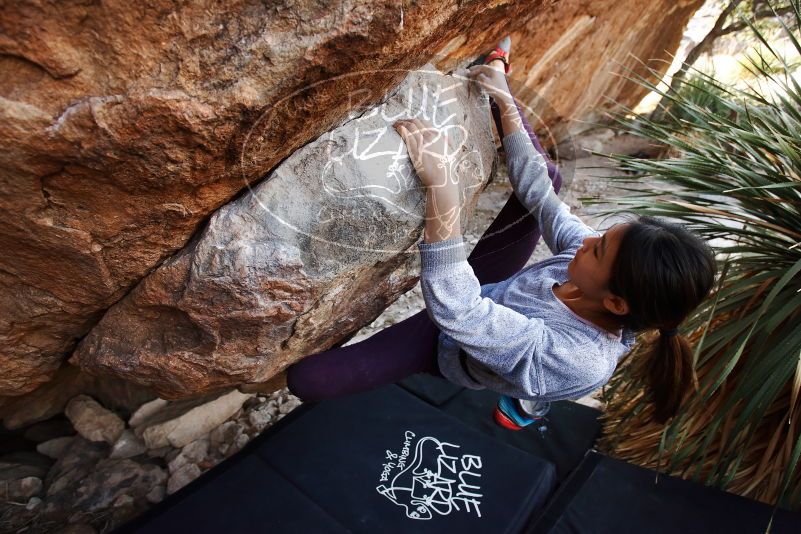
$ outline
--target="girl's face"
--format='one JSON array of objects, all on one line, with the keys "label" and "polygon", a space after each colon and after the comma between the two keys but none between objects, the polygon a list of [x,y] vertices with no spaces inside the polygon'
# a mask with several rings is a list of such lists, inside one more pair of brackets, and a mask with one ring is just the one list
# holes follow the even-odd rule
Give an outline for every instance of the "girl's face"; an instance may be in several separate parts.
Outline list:
[{"label": "girl's face", "polygon": [[582,292],[588,298],[602,302],[605,307],[615,314],[626,314],[628,309],[623,299],[612,294],[608,288],[612,267],[622,238],[628,226],[628,223],[621,223],[613,226],[600,237],[588,237],[584,239],[583,244],[578,250],[568,266],[568,274],[571,280]]}]

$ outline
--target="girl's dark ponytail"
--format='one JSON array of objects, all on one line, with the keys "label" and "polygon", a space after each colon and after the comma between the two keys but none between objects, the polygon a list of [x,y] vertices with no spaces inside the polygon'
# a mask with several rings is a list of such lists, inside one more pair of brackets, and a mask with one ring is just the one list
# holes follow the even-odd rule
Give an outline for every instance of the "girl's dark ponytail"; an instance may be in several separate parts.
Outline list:
[{"label": "girl's dark ponytail", "polygon": [[662,424],[675,415],[685,395],[691,390],[691,386],[696,382],[693,366],[693,352],[687,340],[681,334],[665,335],[661,330],[649,343],[642,356],[643,370],[643,378],[651,392],[651,399],[654,406],[654,420]]},{"label": "girl's dark ponytail", "polygon": [[622,238],[612,270],[608,289],[614,294],[623,297],[629,305],[629,313],[621,318],[627,328],[635,332],[660,329],[643,338],[644,345],[635,362],[635,372],[645,385],[654,409],[654,419],[663,424],[677,412],[685,397],[697,384],[693,366],[693,351],[687,340],[676,329],[666,325],[679,325],[706,297],[713,286],[716,270],[714,252],[704,241],[681,225],[657,217],[643,216],[630,223]]}]

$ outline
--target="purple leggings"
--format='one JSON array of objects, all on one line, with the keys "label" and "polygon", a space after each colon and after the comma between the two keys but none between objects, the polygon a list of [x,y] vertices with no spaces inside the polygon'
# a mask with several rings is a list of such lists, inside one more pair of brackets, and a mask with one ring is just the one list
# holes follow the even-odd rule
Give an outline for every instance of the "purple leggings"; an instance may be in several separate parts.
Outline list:
[{"label": "purple leggings", "polygon": [[[313,402],[368,390],[399,381],[411,375],[424,372],[442,377],[437,364],[438,328],[424,309],[414,315],[382,330],[364,340],[345,347],[341,346],[347,339],[331,349],[307,357],[289,367],[287,373],[287,384],[290,391],[304,402]],[[541,236],[536,220],[520,202],[513,191],[506,203],[470,254],[468,261],[481,285],[505,280],[523,268],[531,256]],[[549,175],[556,193],[561,189],[562,177],[554,164],[549,161],[533,130],[518,105],[518,111],[525,129],[535,148],[545,156]],[[504,137],[500,119],[500,111],[494,101],[490,101],[491,110],[500,138]]]}]

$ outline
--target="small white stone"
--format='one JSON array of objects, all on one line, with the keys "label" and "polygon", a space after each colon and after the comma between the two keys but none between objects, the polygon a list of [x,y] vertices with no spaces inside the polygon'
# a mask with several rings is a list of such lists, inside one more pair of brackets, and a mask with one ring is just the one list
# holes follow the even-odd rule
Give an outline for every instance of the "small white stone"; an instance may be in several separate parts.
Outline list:
[{"label": "small white stone", "polygon": [[221,450],[221,445],[230,445],[241,431],[241,426],[235,421],[226,421],[211,431],[209,435],[210,444],[212,448]]},{"label": "small white stone", "polygon": [[146,499],[149,503],[154,504],[161,502],[164,498],[166,494],[166,487],[163,485],[157,485],[152,488],[146,495]]},{"label": "small white stone", "polygon": [[232,449],[230,452],[232,454],[242,449],[251,439],[245,434],[239,434],[236,438],[233,444]]},{"label": "small white stone", "polygon": [[181,470],[185,465],[192,464],[198,464],[207,457],[209,448],[209,442],[208,438],[204,437],[188,444],[173,458],[169,460],[168,469],[170,473],[175,473]]},{"label": "small white stone", "polygon": [[170,494],[174,493],[197,478],[201,473],[200,468],[194,464],[187,464],[175,473],[171,474],[167,486],[167,493]]},{"label": "small white stone", "polygon": [[209,439],[206,435],[193,441],[182,448],[181,454],[193,462],[197,463],[205,459],[208,454],[209,446]]},{"label": "small white stone", "polygon": [[147,450],[144,440],[136,435],[132,429],[125,429],[119,438],[114,444],[109,457],[112,458],[130,458],[146,452]]},{"label": "small white stone", "polygon": [[279,408],[280,414],[287,414],[296,408],[301,404],[301,401],[295,397],[292,397],[282,404]]},{"label": "small white stone", "polygon": [[149,417],[160,410],[164,407],[169,404],[169,401],[159,398],[157,398],[140,406],[130,417],[128,423],[130,427],[135,428]]},{"label": "small white stone", "polygon": [[123,494],[125,495],[121,495],[113,502],[112,507],[122,507],[131,505],[135,502],[132,496]]},{"label": "small white stone", "polygon": [[260,432],[270,425],[274,418],[274,414],[265,408],[261,407],[257,407],[248,414],[248,420],[249,422],[257,432]]},{"label": "small white stone", "polygon": [[59,459],[64,453],[75,438],[75,436],[66,436],[62,437],[56,438],[37,444],[36,449],[38,452],[53,459]]},{"label": "small white stone", "polygon": [[169,444],[176,448],[182,447],[198,438],[207,434],[213,429],[232,417],[240,410],[242,404],[254,394],[242,394],[237,390],[233,390],[209,402],[195,407],[175,419],[151,426],[143,432],[143,437],[149,448],[155,448]]},{"label": "small white stone", "polygon": [[8,481],[3,484],[6,495],[9,499],[17,501],[22,500],[26,500],[36,495],[41,493],[43,484],[41,478],[30,476],[21,479]]},{"label": "small white stone", "polygon": [[86,439],[92,441],[103,441],[114,444],[122,433],[125,427],[124,421],[115,413],[105,408],[92,398],[82,394],[71,398],[64,410],[65,415],[69,418],[77,432]]}]

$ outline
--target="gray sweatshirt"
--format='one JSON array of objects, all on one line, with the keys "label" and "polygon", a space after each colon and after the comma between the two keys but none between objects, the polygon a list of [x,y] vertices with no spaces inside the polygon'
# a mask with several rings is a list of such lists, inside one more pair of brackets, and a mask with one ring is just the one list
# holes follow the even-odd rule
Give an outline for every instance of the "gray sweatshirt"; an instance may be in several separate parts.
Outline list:
[{"label": "gray sweatshirt", "polygon": [[552,287],[568,280],[567,267],[585,237],[601,235],[586,225],[557,197],[547,173],[546,162],[532,144],[526,133],[521,131],[506,135],[503,140],[511,183],[518,198],[537,218],[544,241],[552,253],[552,257],[526,267],[506,280],[481,286],[468,262],[463,237],[431,243],[418,242],[421,259],[421,287],[428,314],[441,331],[438,342],[438,366],[443,375],[454,383],[473,389],[489,389],[521,399],[543,401],[578,398],[598,388],[609,380],[619,360],[634,344],[636,334],[624,328],[617,336],[578,316],[553,294]]}]

